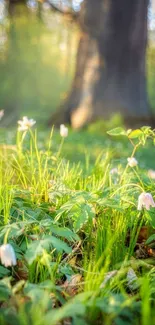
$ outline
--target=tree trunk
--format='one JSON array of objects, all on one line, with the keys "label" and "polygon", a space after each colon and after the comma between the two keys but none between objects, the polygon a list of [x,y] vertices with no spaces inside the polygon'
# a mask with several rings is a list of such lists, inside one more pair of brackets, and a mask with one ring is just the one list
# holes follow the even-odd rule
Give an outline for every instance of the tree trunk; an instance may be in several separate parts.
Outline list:
[{"label": "tree trunk", "polygon": [[149,0],[85,0],[81,13],[80,22],[82,32],[77,55],[77,62],[74,80],[71,91],[64,106],[64,115],[71,123],[75,128],[82,127],[90,121],[101,117],[106,118],[110,117],[114,113],[121,113],[124,118],[129,122],[141,121],[142,124],[150,120],[150,113],[149,109],[146,85],[146,74],[145,63],[147,40],[147,12]]}]

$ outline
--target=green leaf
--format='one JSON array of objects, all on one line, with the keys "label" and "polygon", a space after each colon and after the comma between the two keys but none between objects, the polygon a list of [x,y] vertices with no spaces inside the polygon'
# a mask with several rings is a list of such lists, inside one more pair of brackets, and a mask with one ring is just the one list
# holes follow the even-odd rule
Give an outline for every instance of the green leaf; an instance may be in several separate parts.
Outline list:
[{"label": "green leaf", "polygon": [[118,128],[115,128],[107,132],[109,135],[116,136],[122,135],[127,136],[127,132],[121,127],[116,127]]},{"label": "green leaf", "polygon": [[128,136],[128,137],[132,139],[141,137],[143,134],[143,133],[140,129],[136,129],[136,130],[131,131]]},{"label": "green leaf", "polygon": [[0,237],[3,238],[7,232],[8,234],[8,238],[12,238],[12,237],[16,238],[20,236],[23,232],[23,228],[19,225],[21,224],[13,223],[10,225],[4,226],[1,231],[0,233]]},{"label": "green leaf", "polygon": [[73,241],[73,239],[77,241],[81,240],[80,239],[78,235],[68,228],[62,228],[55,226],[52,225],[51,230],[53,233],[57,235],[65,238],[69,240]]},{"label": "green leaf", "polygon": [[58,324],[58,322],[59,322],[65,318],[77,316],[82,316],[84,315],[86,311],[86,307],[80,301],[76,300],[74,301],[72,300],[71,302],[67,303],[62,307],[58,309],[54,309],[54,310],[48,312],[45,317],[45,325],[49,324],[54,325]]},{"label": "green leaf", "polygon": [[145,243],[148,245],[149,244],[153,242],[154,240],[155,242],[155,234],[152,235],[147,239]]},{"label": "green leaf", "polygon": [[141,127],[141,129],[145,134],[149,134],[149,132],[151,128],[150,126],[145,126]]},{"label": "green leaf", "polygon": [[100,199],[96,202],[101,206],[108,207],[119,211],[123,211],[125,209],[125,205],[124,205],[122,201],[121,203],[121,198],[115,199],[108,199],[103,197],[103,198]]},{"label": "green leaf", "polygon": [[0,265],[0,278],[4,278],[2,277],[9,275],[10,272],[11,271],[6,268]]},{"label": "green leaf", "polygon": [[10,282],[9,278],[5,278],[2,280],[0,280],[0,299],[1,303],[3,301],[5,301],[9,299],[9,296],[11,296],[11,289]]},{"label": "green leaf", "polygon": [[[29,264],[32,264],[33,262],[37,257],[42,255],[44,250],[45,249],[49,250],[49,242],[45,241],[47,240],[39,240],[41,241],[37,241],[33,242],[29,245],[27,250],[25,256]],[[48,243],[48,246],[47,244]]]},{"label": "green leaf", "polygon": [[51,242],[54,247],[60,252],[63,252],[64,251],[69,254],[69,252],[70,254],[72,250],[71,247],[69,247],[66,243],[59,239],[53,236],[51,236]]},{"label": "green leaf", "polygon": [[36,284],[31,283],[27,282],[24,288],[24,294],[29,297],[34,301],[38,302],[38,300],[42,300],[45,293],[45,292],[48,293],[48,297],[49,296],[49,292],[54,291],[56,292],[57,291],[61,292],[62,289],[59,287],[54,285],[50,280],[46,280],[46,281]]},{"label": "green leaf", "polygon": [[152,207],[149,211],[145,211],[145,214],[148,218],[149,223],[151,226],[151,227],[155,228],[155,209],[153,208]]},{"label": "green leaf", "polygon": [[25,256],[29,264],[32,264],[33,262],[37,257],[42,255],[44,251],[45,250],[49,251],[51,246],[53,246],[57,251],[61,252],[66,251],[64,252],[69,253],[72,251],[70,247],[65,243],[61,240],[53,236],[45,236],[44,238],[31,243],[28,248]]},{"label": "green leaf", "polygon": [[88,218],[94,218],[95,216],[95,212],[93,206],[89,204],[83,203],[84,204],[77,205],[77,209],[75,215],[74,213],[74,218],[75,220],[73,226],[74,224],[74,228],[76,232],[80,230],[85,223],[90,219]]}]

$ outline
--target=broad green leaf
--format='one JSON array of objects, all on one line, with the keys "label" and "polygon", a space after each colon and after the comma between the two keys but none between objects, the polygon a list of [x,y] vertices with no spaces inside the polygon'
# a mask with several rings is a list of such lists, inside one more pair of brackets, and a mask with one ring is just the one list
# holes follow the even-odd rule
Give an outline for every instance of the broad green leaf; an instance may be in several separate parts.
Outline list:
[{"label": "broad green leaf", "polygon": [[143,134],[143,133],[140,129],[136,129],[136,130],[131,131],[128,136],[128,137],[132,139],[141,137]]},{"label": "broad green leaf", "polygon": [[5,301],[7,301],[9,299],[10,293],[8,289],[9,288],[7,288],[4,286],[0,286],[0,302]]},{"label": "broad green leaf", "polygon": [[127,136],[127,132],[121,127],[116,127],[118,128],[115,128],[107,132],[108,134],[114,136],[118,136],[122,135]]},{"label": "broad green leaf", "polygon": [[78,241],[80,239],[78,235],[68,228],[62,228],[55,226],[52,225],[51,230],[53,233],[57,235],[65,238],[72,241],[72,240],[76,240]]},{"label": "broad green leaf", "polygon": [[48,312],[45,317],[45,325],[51,324],[49,325],[55,325],[59,322],[65,318],[77,316],[82,316],[85,314],[86,310],[86,309],[85,305],[80,302],[81,301],[76,300],[65,304],[64,306],[58,309],[55,309]]},{"label": "broad green leaf", "polygon": [[57,291],[61,292],[62,289],[59,287],[54,285],[50,280],[46,280],[46,281],[36,284],[31,283],[27,283],[24,288],[24,294],[27,296],[31,297],[31,298],[34,302],[35,300],[38,301],[38,299],[42,299],[43,296],[45,292],[47,292],[49,297],[49,292],[54,291],[54,292]]},{"label": "broad green leaf", "polygon": [[[2,280],[0,280],[0,300],[1,302],[4,301],[8,300],[9,296],[11,296],[11,291],[10,280],[9,278],[5,278]],[[7,275],[6,273],[5,276]]]},{"label": "broad green leaf", "polygon": [[51,236],[51,242],[55,249],[56,248],[59,252],[63,252],[64,251],[69,254],[69,252],[70,254],[72,250],[71,247],[70,247],[64,242],[58,238],[57,238],[53,236]]},{"label": "broad green leaf", "polygon": [[0,237],[4,238],[2,237],[4,237],[7,232],[8,234],[8,238],[16,238],[20,236],[23,232],[24,227],[22,227],[22,225],[20,223],[16,224],[18,223],[13,223],[10,225],[8,225],[2,228],[2,230],[0,232]]},{"label": "broad green leaf", "polygon": [[71,252],[71,248],[65,243],[61,240],[53,236],[45,236],[44,239],[38,240],[31,243],[28,248],[25,256],[29,264],[32,264],[33,262],[37,257],[42,255],[44,251],[45,250],[49,251],[52,246],[58,251],[61,252],[66,251],[64,252],[69,253]]},{"label": "broad green leaf", "polygon": [[92,205],[83,203],[84,204],[78,205],[77,206],[77,210],[73,217],[75,221],[74,222],[74,228],[76,232],[80,230],[85,223],[89,220],[90,217],[91,219],[95,217],[95,213],[94,209]]},{"label": "broad green leaf", "polygon": [[42,240],[38,241],[39,240],[32,242],[28,247],[27,251],[26,252],[25,256],[29,264],[32,264],[33,262],[37,257],[42,255],[45,248],[47,251],[49,248],[50,243],[46,240]]},{"label": "broad green leaf", "polygon": [[123,211],[125,207],[123,203],[122,205],[121,199],[115,200],[117,199],[110,199],[102,198],[98,200],[97,203],[101,206],[107,207],[118,210],[119,211]]},{"label": "broad green leaf", "polygon": [[155,209],[153,208],[149,209],[151,210],[145,212],[146,216],[148,215],[148,220],[150,225],[154,228],[155,228]]},{"label": "broad green leaf", "polygon": [[73,316],[73,320],[72,324],[74,325],[78,325],[76,324],[81,325],[88,325],[88,322],[82,318],[81,318],[78,316]]},{"label": "broad green leaf", "polygon": [[9,275],[10,274],[10,270],[6,268],[1,265],[0,266],[0,278],[4,278],[2,277]]},{"label": "broad green leaf", "polygon": [[155,234],[152,235],[147,239],[145,243],[148,245],[149,244],[153,242],[154,240],[155,242]]}]

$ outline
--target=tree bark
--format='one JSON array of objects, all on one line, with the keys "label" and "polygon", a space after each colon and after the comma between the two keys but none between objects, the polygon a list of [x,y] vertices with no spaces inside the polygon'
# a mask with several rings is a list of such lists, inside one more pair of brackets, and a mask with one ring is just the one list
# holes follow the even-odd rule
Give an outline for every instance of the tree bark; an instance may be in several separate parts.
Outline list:
[{"label": "tree bark", "polygon": [[151,114],[149,108],[146,83],[146,69],[145,64],[147,40],[147,12],[149,0],[85,0],[81,11],[80,22],[82,33],[78,48],[76,69],[71,91],[64,105],[64,114],[66,121],[70,121],[74,128],[78,128],[83,126],[93,120],[101,117],[108,118],[115,113],[119,113],[131,124],[138,121],[142,123],[149,122]]}]

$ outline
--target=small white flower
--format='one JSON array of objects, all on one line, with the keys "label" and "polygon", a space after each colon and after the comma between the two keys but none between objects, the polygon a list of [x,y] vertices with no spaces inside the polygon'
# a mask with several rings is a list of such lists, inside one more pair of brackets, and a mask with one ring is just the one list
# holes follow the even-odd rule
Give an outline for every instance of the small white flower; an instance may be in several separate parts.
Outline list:
[{"label": "small white flower", "polygon": [[60,135],[63,137],[67,137],[68,135],[68,128],[63,124],[61,124],[60,127]]},{"label": "small white flower", "polygon": [[113,175],[119,174],[118,173],[118,168],[114,167],[116,168],[112,168],[110,171],[110,174]]},{"label": "small white flower", "polygon": [[148,170],[148,176],[152,179],[154,180],[155,178],[155,170],[150,170],[152,169]]},{"label": "small white flower", "polygon": [[138,198],[138,205],[137,209],[140,210],[142,210],[142,208],[146,208],[146,210],[150,210],[150,207],[155,207],[155,203],[151,194],[149,193],[144,193],[146,192],[142,193],[141,193]]},{"label": "small white flower", "polygon": [[5,266],[5,267],[14,266],[16,265],[16,257],[15,252],[12,246],[13,245],[7,244],[3,244],[0,248],[0,254],[1,264]]},{"label": "small white flower", "polygon": [[25,131],[32,127],[36,122],[35,120],[31,119],[29,119],[25,116],[24,115],[23,120],[19,120],[18,123],[19,125],[18,130],[21,131]]},{"label": "small white flower", "polygon": [[0,110],[0,121],[4,115],[4,110]]},{"label": "small white flower", "polygon": [[130,167],[134,167],[138,165],[138,161],[133,157],[129,157],[131,158],[127,158],[128,164]]}]

